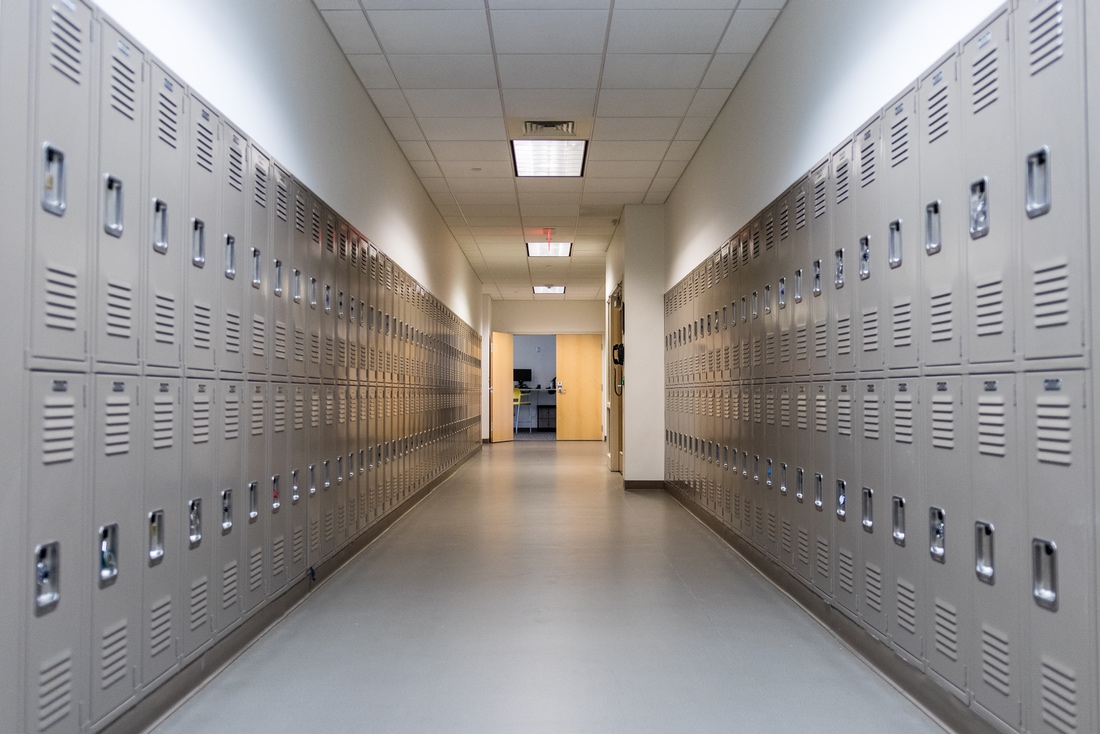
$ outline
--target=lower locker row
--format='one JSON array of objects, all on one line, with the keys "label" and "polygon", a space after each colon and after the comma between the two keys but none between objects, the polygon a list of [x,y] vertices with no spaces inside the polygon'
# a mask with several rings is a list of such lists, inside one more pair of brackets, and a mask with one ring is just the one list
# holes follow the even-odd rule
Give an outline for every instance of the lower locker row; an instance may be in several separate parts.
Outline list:
[{"label": "lower locker row", "polygon": [[667,480],[837,608],[991,721],[1020,731],[1095,731],[1094,530],[1090,429],[1085,371],[1046,374],[1003,374],[814,382],[769,382],[667,391]]}]

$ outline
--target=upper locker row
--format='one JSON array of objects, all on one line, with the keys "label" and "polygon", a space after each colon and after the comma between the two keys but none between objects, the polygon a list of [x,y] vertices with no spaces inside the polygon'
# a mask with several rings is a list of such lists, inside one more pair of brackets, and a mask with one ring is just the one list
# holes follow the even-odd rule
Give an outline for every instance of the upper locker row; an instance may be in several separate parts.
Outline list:
[{"label": "upper locker row", "polygon": [[90,6],[79,2],[43,4],[38,30],[31,140],[37,155],[31,225],[33,279],[27,349],[28,367],[58,370],[137,371],[155,375],[242,375],[389,381],[429,378],[427,369],[401,370],[402,358],[380,360],[385,338],[425,348],[436,366],[459,354],[476,354],[477,335],[209,105]]},{"label": "upper locker row", "polygon": [[718,382],[748,377],[799,376],[923,368],[945,372],[1029,369],[1038,364],[1074,367],[1084,364],[1089,314],[1087,295],[1087,187],[1084,25],[1080,1],[1029,0],[1010,16],[1007,8],[952,50],[672,289],[666,300],[666,349],[671,350],[668,383]]}]

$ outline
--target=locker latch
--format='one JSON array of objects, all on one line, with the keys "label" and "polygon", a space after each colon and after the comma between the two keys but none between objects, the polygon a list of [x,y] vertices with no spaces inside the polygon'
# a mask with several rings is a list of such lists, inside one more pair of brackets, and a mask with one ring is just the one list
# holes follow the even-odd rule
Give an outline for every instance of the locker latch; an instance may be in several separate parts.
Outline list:
[{"label": "locker latch", "polygon": [[780,466],[780,473],[779,490],[782,495],[786,495],[788,490],[787,481],[787,464],[781,461]]},{"label": "locker latch", "polygon": [[330,460],[323,460],[323,480],[322,484],[323,488],[327,490],[331,487],[331,465]]},{"label": "locker latch", "polygon": [[812,293],[815,297],[821,295],[822,291],[822,265],[821,260],[815,260],[813,263],[813,272]]},{"label": "locker latch", "polygon": [[778,309],[785,309],[786,305],[786,277],[781,277],[778,282]]},{"label": "locker latch", "polygon": [[765,486],[770,489],[773,485],[773,460],[770,458],[765,458]]},{"label": "locker latch", "polygon": [[283,264],[281,260],[275,259],[273,263],[274,268],[273,289],[273,294],[278,297],[282,296],[284,291],[283,280]]},{"label": "locker latch", "polygon": [[192,218],[192,264],[196,267],[203,268],[206,260],[205,225],[202,219]]},{"label": "locker latch", "polygon": [[294,468],[291,472],[291,478],[292,484],[291,489],[292,493],[291,497],[292,503],[296,504],[300,498],[299,475],[299,470]]},{"label": "locker latch", "polygon": [[862,526],[865,532],[873,533],[874,523],[873,501],[874,489],[867,487],[862,487]]},{"label": "locker latch", "polygon": [[227,279],[235,279],[236,271],[236,241],[234,236],[227,233],[224,237],[224,274]]},{"label": "locker latch", "polygon": [[359,474],[362,475],[365,473],[365,454],[364,450],[360,449],[359,452],[359,464],[358,466]]},{"label": "locker latch", "polygon": [[233,526],[233,510],[232,489],[226,489],[221,492],[222,516],[222,520],[221,525],[223,534],[230,532]]},{"label": "locker latch", "polygon": [[990,585],[994,585],[994,526],[990,523],[979,521],[975,523],[975,569],[979,581]]},{"label": "locker latch", "polygon": [[248,515],[249,523],[253,522],[259,517],[259,512],[258,483],[254,481],[249,483],[248,488],[249,511]]},{"label": "locker latch", "polygon": [[160,254],[166,254],[169,247],[168,204],[160,199],[154,199],[153,208],[153,250]]},{"label": "locker latch", "polygon": [[989,234],[989,224],[988,177],[983,177],[971,183],[970,188],[969,232],[972,239],[979,239]]},{"label": "locker latch", "polygon": [[859,247],[860,251],[859,258],[859,276],[861,280],[865,280],[869,278],[871,273],[870,246],[870,236],[862,236],[859,241]]},{"label": "locker latch", "polygon": [[941,202],[939,199],[926,205],[925,212],[925,246],[926,254],[933,255],[939,252],[942,248],[942,235]]},{"label": "locker latch", "polygon": [[906,522],[905,513],[906,501],[903,497],[895,496],[892,499],[892,536],[895,543],[900,546],[904,546],[906,539]]},{"label": "locker latch", "polygon": [[1045,146],[1027,156],[1026,189],[1026,213],[1029,218],[1035,218],[1050,212],[1052,201],[1050,161],[1050,148]]},{"label": "locker latch", "polygon": [[817,511],[822,511],[823,507],[823,475],[820,473],[815,473],[814,478],[814,506]]},{"label": "locker latch", "polygon": [[55,541],[49,543],[38,545],[35,550],[35,608],[37,612],[43,612],[52,608],[59,601],[60,561],[59,543]]},{"label": "locker latch", "polygon": [[834,256],[835,260],[834,265],[834,282],[835,288],[839,289],[844,287],[845,276],[844,269],[844,248],[836,249]]},{"label": "locker latch", "polygon": [[279,510],[281,506],[280,493],[280,475],[272,475],[271,479],[272,491],[272,508],[273,512]]},{"label": "locker latch", "polygon": [[754,454],[753,461],[753,480],[755,483],[759,483],[760,477],[759,466],[760,468],[760,457],[758,454]]},{"label": "locker latch", "polygon": [[251,286],[255,289],[260,289],[262,285],[262,260],[261,251],[254,247],[251,248],[252,258]]},{"label": "locker latch", "polygon": [[899,219],[889,223],[888,228],[888,263],[891,268],[896,268],[902,265],[903,252],[902,231],[902,221]]},{"label": "locker latch", "polygon": [[1052,611],[1057,611],[1058,607],[1057,574],[1057,545],[1052,541],[1034,538],[1032,542],[1033,590],[1033,597],[1039,606]]},{"label": "locker latch", "polygon": [[98,580],[101,587],[111,583],[119,574],[118,561],[118,524],[111,524],[100,527],[98,533],[98,549],[99,565]]},{"label": "locker latch", "polygon": [[115,237],[121,237],[123,233],[123,184],[122,180],[110,174],[105,174],[104,207],[104,231],[109,235]]},{"label": "locker latch", "polygon": [[743,478],[748,478],[749,474],[749,464],[748,455],[747,451],[742,451],[742,474]]},{"label": "locker latch", "polygon": [[945,521],[945,512],[942,508],[934,507],[929,507],[929,548],[930,554],[933,560],[940,563],[945,563],[945,536],[946,532]]},{"label": "locker latch", "polygon": [[842,521],[846,520],[846,480],[838,479],[836,482],[836,501],[835,512],[837,517]]},{"label": "locker latch", "polygon": [[43,150],[43,186],[41,203],[44,210],[58,216],[63,216],[67,208],[66,195],[66,174],[65,155],[63,151],[47,143]]},{"label": "locker latch", "polygon": [[188,512],[188,517],[189,533],[188,537],[191,547],[195,547],[201,542],[202,536],[202,498],[196,498],[189,501]]},{"label": "locker latch", "polygon": [[316,481],[316,477],[315,464],[311,464],[308,466],[309,482],[309,496],[315,495],[317,486]]}]

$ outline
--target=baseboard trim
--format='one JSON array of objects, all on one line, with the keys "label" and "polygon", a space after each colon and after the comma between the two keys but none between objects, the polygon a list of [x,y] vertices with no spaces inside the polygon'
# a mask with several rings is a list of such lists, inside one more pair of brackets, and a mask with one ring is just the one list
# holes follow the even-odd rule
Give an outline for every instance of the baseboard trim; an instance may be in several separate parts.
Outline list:
[{"label": "baseboard trim", "polygon": [[624,480],[624,490],[629,491],[654,490],[660,490],[665,488],[665,484],[663,480]]}]

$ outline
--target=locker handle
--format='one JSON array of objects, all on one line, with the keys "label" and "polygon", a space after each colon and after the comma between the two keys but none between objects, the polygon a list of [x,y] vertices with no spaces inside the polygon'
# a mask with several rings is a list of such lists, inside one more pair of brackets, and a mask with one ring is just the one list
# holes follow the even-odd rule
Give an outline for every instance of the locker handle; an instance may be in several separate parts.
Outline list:
[{"label": "locker handle", "polygon": [[360,449],[359,452],[359,474],[362,475],[365,473],[365,463],[366,465],[365,457],[366,455],[364,450]]},{"label": "locker handle", "polygon": [[1026,213],[1029,218],[1035,218],[1046,214],[1050,211],[1052,203],[1052,196],[1050,162],[1050,150],[1048,146],[1044,146],[1028,155],[1026,163],[1027,170],[1026,177]]},{"label": "locker handle", "polygon": [[35,549],[34,555],[35,565],[35,610],[39,613],[49,610],[57,604],[60,594],[60,552],[59,543],[55,541],[39,545]]},{"label": "locker handle", "polygon": [[302,286],[301,271],[297,269],[293,269],[292,276],[293,283],[292,284],[292,298],[295,303],[301,303],[302,297]]},{"label": "locker handle", "polygon": [[339,454],[336,458],[336,484],[340,485],[343,481],[344,475],[344,469],[343,456]]},{"label": "locker handle", "polygon": [[751,313],[754,320],[759,317],[759,312],[758,291],[753,291],[751,295]]},{"label": "locker handle", "polygon": [[760,480],[760,473],[759,469],[760,463],[760,457],[758,454],[754,454],[753,461],[753,481],[758,484]]},{"label": "locker handle", "polygon": [[299,470],[294,468],[291,472],[291,479],[292,483],[291,488],[291,499],[293,504],[296,504],[300,498],[299,475]]},{"label": "locker handle", "polygon": [[786,277],[781,277],[778,282],[778,308],[782,310],[786,308]]},{"label": "locker handle", "polygon": [[224,534],[231,532],[233,525],[233,508],[232,489],[226,489],[221,492],[222,514],[221,528]]},{"label": "locker handle", "polygon": [[764,286],[764,311],[765,315],[772,313],[772,289],[770,284]]},{"label": "locker handle", "polygon": [[902,264],[903,253],[902,228],[902,220],[898,219],[889,223],[888,228],[888,263],[890,268],[899,268]]},{"label": "locker handle", "polygon": [[906,536],[906,520],[905,515],[906,501],[903,497],[895,496],[892,499],[892,536],[895,543],[900,546],[905,546]]},{"label": "locker handle", "polygon": [[331,487],[331,467],[330,460],[323,460],[323,479],[322,484],[323,488],[327,490]]},{"label": "locker handle", "polygon": [[1036,538],[1032,540],[1033,590],[1033,597],[1038,605],[1053,612],[1058,611],[1057,545],[1052,541]]},{"label": "locker handle", "polygon": [[859,262],[859,276],[861,280],[865,280],[869,278],[871,273],[870,248],[870,236],[862,236],[859,240],[859,247],[860,251]]},{"label": "locker handle", "polygon": [[160,562],[164,556],[165,552],[164,533],[164,512],[161,508],[149,513],[148,518],[149,522],[148,529],[148,556],[149,564],[153,565]]},{"label": "locker handle", "polygon": [[837,479],[836,482],[836,503],[835,512],[837,517],[842,521],[846,521],[846,480]]},{"label": "locker handle", "polygon": [[169,245],[168,213],[169,209],[167,203],[159,199],[154,199],[153,204],[153,250],[160,254],[166,254],[168,250]]},{"label": "locker handle", "polygon": [[787,471],[788,465],[782,461],[780,464],[780,475],[779,490],[782,495],[786,495],[788,491],[787,480]]},{"label": "locker handle", "polygon": [[929,550],[931,558],[938,563],[945,563],[945,540],[946,530],[945,513],[944,509],[936,507],[929,507]]},{"label": "locker handle", "polygon": [[803,290],[803,273],[802,269],[796,269],[795,274],[794,293],[793,295],[795,303],[800,303],[803,298],[802,294]]},{"label": "locker handle", "polygon": [[979,521],[975,523],[975,569],[979,581],[994,586],[994,526],[990,523]]},{"label": "locker handle", "polygon": [[989,233],[990,219],[988,193],[988,177],[983,177],[970,184],[970,222],[969,229],[970,237],[975,240],[984,237]]},{"label": "locker handle", "polygon": [[817,511],[822,511],[823,507],[823,475],[820,473],[815,473],[814,478],[814,506]]},{"label": "locker handle", "polygon": [[109,235],[117,238],[123,235],[123,184],[122,180],[110,174],[105,174],[104,208],[104,231]]},{"label": "locker handle", "polygon": [[746,479],[749,475],[749,466],[748,455],[747,451],[742,451],[742,476]]},{"label": "locker handle", "polygon": [[347,457],[347,473],[346,477],[350,483],[352,481],[355,475],[355,456],[354,452],[350,452]]},{"label": "locker handle", "polygon": [[98,580],[101,587],[108,585],[118,576],[118,523],[99,527],[98,535],[98,549],[99,563]]},{"label": "locker handle", "polygon": [[274,263],[274,273],[273,294],[278,297],[282,296],[284,291],[283,282],[283,264],[281,260],[275,258]]},{"label": "locker handle", "polygon": [[189,501],[189,511],[188,515],[189,525],[189,542],[191,547],[195,547],[201,542],[202,536],[202,498],[196,498]]},{"label": "locker handle", "polygon": [[925,250],[927,255],[933,255],[939,253],[942,248],[942,228],[941,207],[942,203],[939,199],[926,205],[925,212]]},{"label": "locker handle", "polygon": [[260,289],[262,285],[261,268],[261,251],[256,248],[252,248],[252,271],[251,286],[255,289]]},{"label": "locker handle", "polygon": [[313,277],[309,277],[309,304],[311,308],[315,308],[318,304],[317,280]]},{"label": "locker handle", "polygon": [[773,485],[773,460],[770,458],[765,458],[765,486],[770,489]]},{"label": "locker handle", "polygon": [[815,260],[813,263],[813,272],[812,293],[816,298],[822,294],[822,265],[821,260]]},{"label": "locker handle", "polygon": [[63,216],[67,208],[66,188],[67,184],[65,153],[59,149],[47,143],[43,149],[43,186],[41,203],[44,210],[58,216]]},{"label": "locker handle", "polygon": [[280,475],[275,474],[271,476],[272,494],[272,508],[273,512],[279,510],[281,506],[280,491]]},{"label": "locker handle", "polygon": [[259,517],[259,508],[258,483],[254,481],[249,483],[248,488],[249,509],[248,518],[250,523],[254,522]]},{"label": "locker handle", "polygon": [[834,255],[835,259],[834,268],[834,285],[836,289],[840,289],[844,287],[845,278],[844,267],[844,259],[845,253],[843,247],[835,251]]},{"label": "locker handle", "polygon": [[865,532],[873,533],[874,527],[874,520],[873,503],[874,489],[867,487],[862,487],[862,526]]},{"label": "locker handle", "polygon": [[224,274],[227,279],[235,279],[236,271],[236,261],[235,257],[236,247],[236,241],[234,236],[230,234],[225,234],[225,267]]},{"label": "locker handle", "polygon": [[204,221],[197,218],[192,218],[192,262],[193,266],[200,268],[204,267],[206,259],[205,227]]},{"label": "locker handle", "polygon": [[316,465],[311,463],[308,467],[309,481],[309,495],[311,496],[316,493],[316,470],[315,472]]}]

